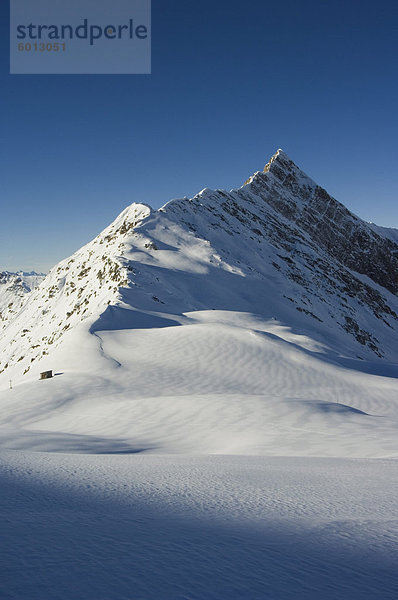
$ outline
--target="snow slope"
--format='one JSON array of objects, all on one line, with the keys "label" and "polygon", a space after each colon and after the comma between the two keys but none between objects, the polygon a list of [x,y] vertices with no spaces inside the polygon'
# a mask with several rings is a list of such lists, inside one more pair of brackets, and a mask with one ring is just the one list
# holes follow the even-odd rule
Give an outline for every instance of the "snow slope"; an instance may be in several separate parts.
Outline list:
[{"label": "snow slope", "polygon": [[7,448],[86,452],[145,449],[150,452],[381,457],[398,456],[398,405],[397,368],[359,361],[345,361],[326,352],[307,337],[301,338],[275,321],[267,322],[239,313],[205,311],[186,315],[184,325],[135,330],[99,331],[83,345],[81,331],[70,332],[75,338],[70,355],[66,357],[65,346],[51,356],[54,368],[66,368],[50,381],[31,380],[1,393],[2,415],[0,438]]}]

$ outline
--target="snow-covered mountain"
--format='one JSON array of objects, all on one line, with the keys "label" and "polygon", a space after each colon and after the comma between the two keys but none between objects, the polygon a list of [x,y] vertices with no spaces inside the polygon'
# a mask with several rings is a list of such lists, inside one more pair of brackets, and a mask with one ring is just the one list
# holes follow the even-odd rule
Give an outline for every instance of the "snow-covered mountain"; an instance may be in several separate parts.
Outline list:
[{"label": "snow-covered mountain", "polygon": [[[42,286],[32,293],[19,314],[3,333],[0,351],[0,370],[13,367],[14,376],[38,369],[43,358],[62,341],[64,334],[84,322],[88,331],[126,327],[145,327],[146,323],[180,322],[188,312],[212,309],[249,312],[293,326],[348,356],[367,358],[376,357],[398,360],[396,337],[398,321],[398,244],[351,213],[301,171],[280,149],[261,172],[256,173],[240,189],[229,192],[205,189],[193,198],[173,200],[155,212],[145,205],[133,204],[94,240],[52,269]],[[41,281],[41,275],[2,274],[0,282],[5,287],[1,299],[7,317],[17,312],[27,293]]]},{"label": "snow-covered mountain", "polygon": [[45,277],[45,274],[41,273],[20,271],[15,273],[4,271],[0,273],[0,330],[4,327],[5,323],[16,315],[27,298],[27,294],[39,286]]},{"label": "snow-covered mountain", "polygon": [[[5,391],[0,395],[7,423],[6,444],[52,446],[43,432],[63,432],[57,448],[87,443],[80,436],[90,436],[91,445],[107,446],[110,437],[119,449],[135,447],[197,452],[387,456],[396,454],[396,379],[398,311],[398,243],[389,235],[356,217],[297,167],[280,149],[261,172],[253,174],[240,189],[229,191],[205,189],[194,197],[172,200],[156,212],[144,204],[134,204],[124,210],[112,224],[79,251],[53,268],[39,287],[31,292],[19,311],[2,331],[0,345],[0,384],[6,389],[11,378],[14,385],[12,397]],[[38,373],[48,369],[64,374],[47,383],[45,399]],[[394,421],[371,418],[369,414],[392,417]],[[335,432],[334,441],[326,440],[331,426]]]}]

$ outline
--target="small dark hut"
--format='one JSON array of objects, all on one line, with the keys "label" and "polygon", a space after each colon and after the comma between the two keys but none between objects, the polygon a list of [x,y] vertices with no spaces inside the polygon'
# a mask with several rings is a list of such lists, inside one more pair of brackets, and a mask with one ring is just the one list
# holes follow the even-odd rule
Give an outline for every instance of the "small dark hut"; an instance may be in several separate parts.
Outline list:
[{"label": "small dark hut", "polygon": [[51,370],[49,371],[47,371],[40,373],[40,378],[41,380],[48,379],[53,377],[53,371]]}]

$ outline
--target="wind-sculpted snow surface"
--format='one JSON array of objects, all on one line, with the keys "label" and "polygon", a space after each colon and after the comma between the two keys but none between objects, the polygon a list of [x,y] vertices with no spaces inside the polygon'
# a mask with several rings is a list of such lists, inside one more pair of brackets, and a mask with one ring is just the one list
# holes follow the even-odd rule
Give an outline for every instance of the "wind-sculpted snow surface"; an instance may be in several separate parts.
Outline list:
[{"label": "wind-sculpted snow surface", "polygon": [[[276,321],[262,321],[249,314],[212,311],[186,313],[182,324],[158,326],[159,317],[155,315],[152,328],[99,331],[82,345],[80,331],[76,332],[69,356],[64,346],[53,354],[54,367],[67,366],[50,381],[32,380],[0,393],[2,409],[0,443],[7,448],[67,452],[103,452],[144,450],[159,453],[283,455],[290,456],[398,457],[398,368],[393,365],[348,360],[332,354],[308,337],[293,332]],[[124,316],[114,315],[115,319],[123,320]]]},{"label": "wind-sculpted snow surface", "polygon": [[0,598],[24,600],[68,600],[76,598],[87,600],[370,600],[396,600],[398,587],[397,554],[397,469],[395,461],[238,457],[145,456],[141,454],[105,456],[61,455],[4,451],[0,456],[1,505],[3,517],[0,556],[4,570],[0,586]]}]

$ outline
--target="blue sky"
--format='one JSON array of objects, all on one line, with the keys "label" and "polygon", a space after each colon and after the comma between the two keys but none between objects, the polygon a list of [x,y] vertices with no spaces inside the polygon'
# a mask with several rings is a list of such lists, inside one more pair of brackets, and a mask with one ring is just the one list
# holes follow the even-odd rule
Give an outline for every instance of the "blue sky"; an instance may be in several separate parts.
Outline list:
[{"label": "blue sky", "polygon": [[75,76],[9,75],[9,18],[7,2],[1,2],[0,71],[0,151],[1,211],[0,270],[46,270],[91,239],[131,202],[146,202],[157,208],[174,197],[191,196],[205,187],[230,189],[241,185],[249,175],[262,168],[279,146],[306,172],[357,215],[382,225],[398,227],[397,111],[398,101],[398,55],[396,39],[397,2],[344,1],[237,1],[152,0],[153,75],[83,75]]}]

